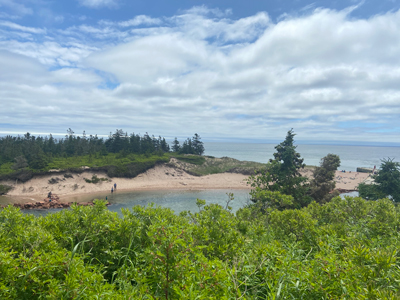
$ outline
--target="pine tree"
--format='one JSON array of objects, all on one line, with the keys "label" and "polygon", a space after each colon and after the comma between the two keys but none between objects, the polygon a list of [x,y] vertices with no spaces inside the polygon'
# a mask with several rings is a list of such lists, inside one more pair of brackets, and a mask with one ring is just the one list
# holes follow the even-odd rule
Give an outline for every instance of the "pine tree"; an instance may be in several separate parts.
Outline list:
[{"label": "pine tree", "polygon": [[266,190],[292,196],[294,200],[293,205],[298,208],[306,206],[312,199],[306,194],[308,189],[307,178],[302,176],[299,171],[299,170],[305,166],[304,161],[296,150],[296,146],[294,144],[294,137],[293,128],[288,132],[284,141],[275,147],[274,159],[270,159],[270,161],[266,171],[258,175],[250,177],[249,182],[256,189],[252,192],[253,202],[257,202],[257,193]]},{"label": "pine tree", "polygon": [[172,152],[179,152],[181,148],[180,145],[179,141],[178,140],[176,136],[172,144]]},{"label": "pine tree", "polygon": [[193,153],[198,155],[202,155],[204,153],[205,149],[202,141],[199,140],[201,139],[200,137],[196,132],[192,139],[192,141]]}]

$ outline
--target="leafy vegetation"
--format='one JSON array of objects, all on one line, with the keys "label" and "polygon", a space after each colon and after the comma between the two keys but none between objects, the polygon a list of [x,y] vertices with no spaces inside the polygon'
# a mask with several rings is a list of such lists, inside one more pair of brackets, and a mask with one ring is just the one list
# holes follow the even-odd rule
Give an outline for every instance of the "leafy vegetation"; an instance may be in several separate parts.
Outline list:
[{"label": "leafy vegetation", "polygon": [[245,161],[240,161],[232,158],[226,157],[219,158],[199,156],[189,156],[191,155],[180,156],[172,155],[170,156],[176,158],[180,161],[172,161],[169,163],[173,166],[184,170],[192,175],[201,176],[226,172],[238,173],[247,175],[254,174],[254,172],[266,167],[266,165],[261,163]]},{"label": "leafy vegetation", "polygon": [[189,163],[189,164],[200,165],[204,164],[206,160],[204,157],[195,155],[187,155],[178,154],[174,155],[171,155],[171,157],[173,157],[179,160],[179,161]]},{"label": "leafy vegetation", "polygon": [[333,197],[339,194],[331,193],[335,188],[335,181],[334,183],[335,172],[340,165],[340,160],[339,156],[333,154],[329,154],[321,159],[320,166],[315,168],[313,172],[313,177],[310,183],[310,188],[308,192],[312,198],[316,201],[320,203],[325,203],[330,201]]},{"label": "leafy vegetation", "polygon": [[380,168],[377,174],[373,176],[374,184],[370,184],[368,185],[364,183],[359,185],[359,192],[361,197],[371,200],[375,200],[386,197],[390,197],[396,202],[400,202],[400,163],[392,161],[394,160],[389,158],[382,161]]},{"label": "leafy vegetation", "polygon": [[260,202],[259,205],[263,212],[268,208],[284,209],[289,208],[299,208],[307,206],[313,200],[322,203],[330,201],[338,193],[331,193],[335,187],[334,176],[337,169],[340,165],[340,159],[337,155],[329,154],[321,159],[320,166],[313,169],[313,175],[311,180],[300,173],[300,169],[304,169],[306,167],[299,153],[296,152],[296,146],[294,144],[294,132],[290,129],[284,141],[275,147],[274,159],[271,159],[268,165],[254,175],[250,176],[248,182],[253,188],[251,192],[251,200],[255,203]]},{"label": "leafy vegetation", "polygon": [[98,175],[94,174],[91,179],[85,178],[84,179],[87,183],[91,183],[96,184],[100,182],[104,181],[108,182],[110,180],[107,178],[100,178],[96,176]]},{"label": "leafy vegetation", "polygon": [[268,208],[261,214],[257,203],[241,209],[235,214],[215,204],[204,206],[204,201],[198,200],[200,211],[196,213],[186,212],[176,215],[168,208],[135,206],[130,210],[122,210],[122,218],[107,209],[104,202],[96,202],[95,207],[78,207],[41,217],[23,214],[17,209],[11,206],[0,211],[0,299],[7,299],[248,299],[398,299],[400,295],[400,263],[398,249],[400,245],[399,233],[400,225],[400,208],[387,199],[372,201],[348,197],[344,199],[337,197],[325,204],[311,203],[308,207],[300,209],[288,209],[281,211]]},{"label": "leafy vegetation", "polygon": [[[205,200],[197,199],[198,212],[183,212],[176,216],[172,210],[151,205],[147,207],[135,206],[132,210],[122,209],[122,218],[107,209],[105,202],[96,200],[94,207],[72,206],[70,210],[65,210],[39,218],[23,214],[16,208],[11,206],[0,210],[0,299],[400,299],[400,293],[400,235],[400,210],[394,201],[387,199],[368,201],[358,197],[332,198],[328,191],[335,186],[332,182],[334,171],[340,163],[339,157],[330,153],[321,160],[321,166],[315,169],[310,183],[298,172],[304,165],[293,144],[294,133],[290,129],[284,142],[278,145],[274,157],[264,170],[249,178],[254,188],[251,192],[253,203],[232,214],[229,204],[235,197],[229,192],[226,208],[213,204],[207,205]],[[138,154],[123,152],[75,157],[57,157],[51,161],[52,167],[59,168],[70,158],[70,163],[98,168],[107,168],[108,172],[130,175],[159,161],[168,161],[170,157],[180,158],[179,167],[205,173],[229,168],[236,163],[230,160],[168,153]],[[397,191],[390,185],[399,179],[399,164],[389,160],[384,162],[372,188],[396,201]],[[12,165],[19,175],[27,170],[24,160],[19,156]],[[101,180],[93,177],[90,182]]]},{"label": "leafy vegetation", "polygon": [[5,185],[0,185],[0,195],[7,194],[7,192],[11,190],[12,188],[11,186]]}]

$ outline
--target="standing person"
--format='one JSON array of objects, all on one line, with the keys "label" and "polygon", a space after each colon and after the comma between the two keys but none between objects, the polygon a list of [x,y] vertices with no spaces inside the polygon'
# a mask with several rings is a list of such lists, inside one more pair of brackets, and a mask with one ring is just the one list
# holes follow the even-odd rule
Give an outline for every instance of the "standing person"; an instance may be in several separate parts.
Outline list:
[{"label": "standing person", "polygon": [[112,194],[114,190],[114,189],[112,186],[111,191]]},{"label": "standing person", "polygon": [[116,191],[117,187],[117,184],[115,182],[114,184],[114,188]]}]

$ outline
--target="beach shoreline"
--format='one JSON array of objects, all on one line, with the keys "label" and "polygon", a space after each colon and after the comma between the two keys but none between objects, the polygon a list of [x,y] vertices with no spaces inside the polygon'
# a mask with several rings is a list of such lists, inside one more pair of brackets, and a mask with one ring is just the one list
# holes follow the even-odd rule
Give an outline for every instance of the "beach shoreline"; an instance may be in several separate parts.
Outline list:
[{"label": "beach shoreline", "polygon": [[[96,172],[86,171],[80,174],[70,174],[72,177],[59,173],[37,176],[24,183],[20,183],[11,181],[5,181],[0,183],[12,186],[12,190],[7,195],[0,198],[0,204],[26,203],[29,202],[41,201],[46,198],[49,192],[58,195],[60,202],[82,202],[97,198],[104,199],[112,195],[111,190],[116,182],[117,188],[115,192],[126,193],[138,191],[209,190],[227,189],[236,190],[250,190],[251,186],[246,183],[250,176],[236,173],[223,173],[200,176],[194,176],[189,174],[182,170],[165,165],[159,165],[133,178],[110,178],[103,172]],[[335,177],[336,189],[340,190],[353,191],[357,189],[358,184],[368,179],[369,174],[356,172],[346,172],[336,171]],[[312,173],[311,168],[302,170],[303,176],[311,177]],[[91,180],[94,174],[99,179],[98,183],[90,183],[86,180]]]},{"label": "beach shoreline", "polygon": [[[116,182],[117,187],[115,192],[126,193],[137,191],[205,190],[222,189],[242,190],[251,188],[247,183],[248,175],[233,173],[222,173],[203,176],[197,176],[191,175],[182,170],[164,165],[159,165],[133,178],[109,178],[105,172],[96,172],[86,171],[80,174],[71,174],[73,177],[65,177],[64,174],[57,173],[38,176],[24,183],[20,183],[12,181],[4,181],[0,183],[13,187],[6,196],[2,196],[0,204],[15,203],[23,203],[35,201],[42,201],[51,192],[59,197],[61,202],[80,201],[79,199],[86,199],[96,196],[102,196],[103,198],[111,196],[111,190]],[[88,183],[85,179],[91,180],[94,175],[101,180],[97,183]]]}]

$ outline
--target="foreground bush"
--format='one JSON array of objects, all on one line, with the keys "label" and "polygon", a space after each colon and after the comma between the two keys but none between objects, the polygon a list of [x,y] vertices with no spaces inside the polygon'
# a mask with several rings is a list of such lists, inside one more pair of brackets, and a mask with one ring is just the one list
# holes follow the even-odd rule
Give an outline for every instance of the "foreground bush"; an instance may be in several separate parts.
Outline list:
[{"label": "foreground bush", "polygon": [[74,207],[43,217],[35,217],[22,213],[12,206],[0,211],[0,299],[396,299],[400,297],[399,229],[399,209],[388,199],[369,202],[362,199],[349,197],[344,200],[337,198],[324,205],[314,203],[300,210],[267,210],[262,213],[257,205],[244,208],[234,214],[214,204],[203,207],[197,214],[188,212],[177,215],[171,210],[158,207],[135,207],[131,210],[122,210],[122,218],[107,209],[104,202],[98,201],[94,207]]}]

